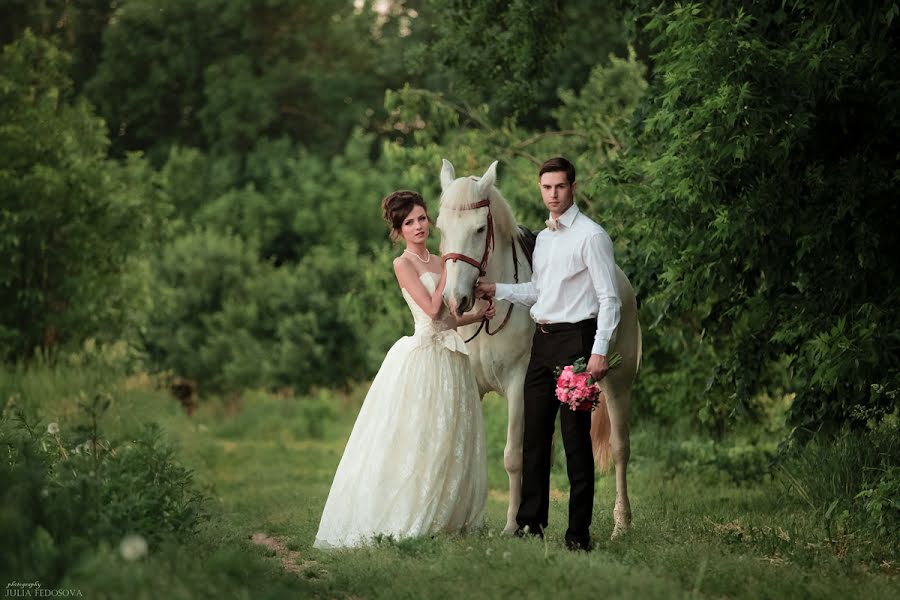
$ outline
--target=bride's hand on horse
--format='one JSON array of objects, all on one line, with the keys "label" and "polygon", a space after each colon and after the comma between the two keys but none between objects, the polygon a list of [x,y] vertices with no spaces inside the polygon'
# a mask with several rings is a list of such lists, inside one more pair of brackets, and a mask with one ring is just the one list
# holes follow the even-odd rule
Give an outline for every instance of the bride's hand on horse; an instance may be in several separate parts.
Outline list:
[{"label": "bride's hand on horse", "polygon": [[481,318],[485,318],[489,320],[493,318],[496,313],[496,309],[493,300],[491,300],[481,308],[478,312],[478,316]]}]

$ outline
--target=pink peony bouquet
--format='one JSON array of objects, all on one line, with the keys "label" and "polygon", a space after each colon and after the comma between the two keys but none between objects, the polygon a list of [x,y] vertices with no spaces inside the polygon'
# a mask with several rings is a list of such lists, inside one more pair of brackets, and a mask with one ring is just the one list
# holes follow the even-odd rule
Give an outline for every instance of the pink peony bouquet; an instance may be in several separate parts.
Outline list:
[{"label": "pink peony bouquet", "polygon": [[[593,381],[590,374],[586,370],[586,362],[584,358],[580,358],[573,364],[556,370],[557,381],[556,386],[556,397],[573,411],[593,411],[599,403],[600,395],[599,385]],[[609,368],[611,369],[621,364],[621,356],[615,352],[608,360]]]}]

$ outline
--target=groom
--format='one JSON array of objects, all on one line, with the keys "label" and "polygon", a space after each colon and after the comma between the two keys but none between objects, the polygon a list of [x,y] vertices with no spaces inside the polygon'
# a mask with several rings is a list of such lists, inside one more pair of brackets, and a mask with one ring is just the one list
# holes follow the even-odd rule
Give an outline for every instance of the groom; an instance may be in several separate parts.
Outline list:
[{"label": "groom", "polygon": [[[537,324],[524,389],[524,425],[522,497],[517,517],[517,535],[542,535],[548,521],[552,438],[560,402],[555,395],[555,368],[572,364],[579,358],[588,358],[587,368],[595,381],[602,379],[608,371],[607,353],[611,338],[619,322],[621,304],[615,282],[615,266],[612,241],[604,229],[580,211],[574,203],[576,180],[575,167],[566,158],[556,157],[545,162],[539,170],[539,186],[544,203],[550,214],[546,229],[539,233],[533,256],[533,277],[529,283],[507,284],[479,281],[476,290],[478,297],[504,300],[531,307],[530,314]],[[565,536],[566,547],[575,550],[589,550],[594,488],[594,464],[590,433],[591,412],[561,410],[560,419],[570,485],[569,524]]]}]

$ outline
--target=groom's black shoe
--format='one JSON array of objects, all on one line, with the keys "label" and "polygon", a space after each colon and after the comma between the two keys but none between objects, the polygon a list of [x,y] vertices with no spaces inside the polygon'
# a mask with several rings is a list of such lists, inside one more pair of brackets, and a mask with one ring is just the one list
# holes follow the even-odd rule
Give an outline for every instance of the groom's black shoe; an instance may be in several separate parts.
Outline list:
[{"label": "groom's black shoe", "polygon": [[533,537],[539,537],[541,540],[544,537],[542,528],[538,525],[534,526],[530,525],[525,525],[523,526],[519,526],[514,533],[515,536],[520,538]]},{"label": "groom's black shoe", "polygon": [[578,540],[574,539],[566,539],[565,544],[566,548],[571,551],[576,551],[591,552],[592,546],[589,539],[582,539]]}]

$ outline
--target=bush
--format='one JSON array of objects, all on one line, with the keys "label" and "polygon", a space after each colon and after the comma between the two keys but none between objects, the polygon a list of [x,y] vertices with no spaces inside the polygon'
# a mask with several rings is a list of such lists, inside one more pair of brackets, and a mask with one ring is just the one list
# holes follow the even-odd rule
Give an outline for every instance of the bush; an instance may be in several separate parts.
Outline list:
[{"label": "bush", "polygon": [[779,479],[790,496],[809,506],[821,521],[831,542],[851,543],[857,534],[877,542],[867,551],[876,559],[900,551],[900,428],[895,416],[864,432],[846,432],[833,438],[817,437],[804,446],[788,449],[779,467]]},{"label": "bush", "polygon": [[133,559],[166,540],[180,540],[192,535],[207,517],[205,511],[206,497],[194,488],[192,474],[176,462],[174,450],[165,442],[158,426],[149,424],[131,441],[111,441],[102,437],[97,423],[111,401],[99,393],[91,402],[82,406],[90,419],[88,423],[70,427],[53,423],[45,430],[18,409],[6,410],[0,423],[0,442],[3,448],[0,475],[4,485],[0,498],[0,536],[5,540],[0,555],[0,562],[16,580],[39,580],[46,588],[57,584],[83,557],[103,544],[121,548],[122,558]]},{"label": "bush", "polygon": [[120,163],[106,159],[108,142],[105,126],[85,101],[72,93],[72,84],[65,73],[71,59],[53,46],[27,32],[16,42],[4,48],[0,61],[0,151],[5,160],[0,167],[0,251],[5,265],[0,271],[0,290],[5,304],[0,316],[0,360],[30,359],[37,349],[51,350],[68,341],[76,343],[101,331],[115,331],[117,337],[138,326],[145,309],[140,283],[127,278],[140,254],[151,241],[168,209],[165,200],[153,191],[153,174],[137,154]]},{"label": "bush", "polygon": [[208,229],[182,236],[167,247],[155,269],[157,305],[145,335],[145,347],[154,366],[196,380],[205,391],[235,391],[245,388],[276,388],[291,386],[301,393],[316,384],[336,385],[362,373],[361,363],[366,350],[364,325],[356,322],[348,307],[358,285],[359,256],[352,241],[329,247],[317,244],[296,264],[275,265],[258,259],[258,246],[239,237]]},{"label": "bush", "polygon": [[728,478],[736,485],[757,483],[769,477],[776,454],[775,443],[770,446],[757,443],[740,443],[729,445],[714,442],[710,440],[702,440],[692,439],[668,448],[665,457],[666,471],[670,476],[685,472],[710,476],[716,480],[724,476]]},{"label": "bush", "polygon": [[[898,389],[898,271],[896,262],[898,213],[895,139],[900,135],[900,106],[889,92],[898,82],[894,44],[900,25],[892,2],[844,3],[804,0],[794,2],[663,3],[642,17],[647,26],[639,35],[655,49],[650,91],[635,112],[639,141],[617,165],[619,195],[632,195],[635,209],[629,236],[647,262],[633,277],[645,306],[650,305],[659,331],[648,335],[648,348],[656,338],[683,338],[712,345],[714,363],[704,418],[717,427],[723,415],[753,413],[752,398],[780,387],[786,376],[783,357],[789,357],[787,393],[797,394],[791,412],[792,424],[816,431],[823,427],[841,428],[858,405],[889,413],[885,398],[869,392],[874,385]],[[650,366],[691,371],[689,361]]]}]

